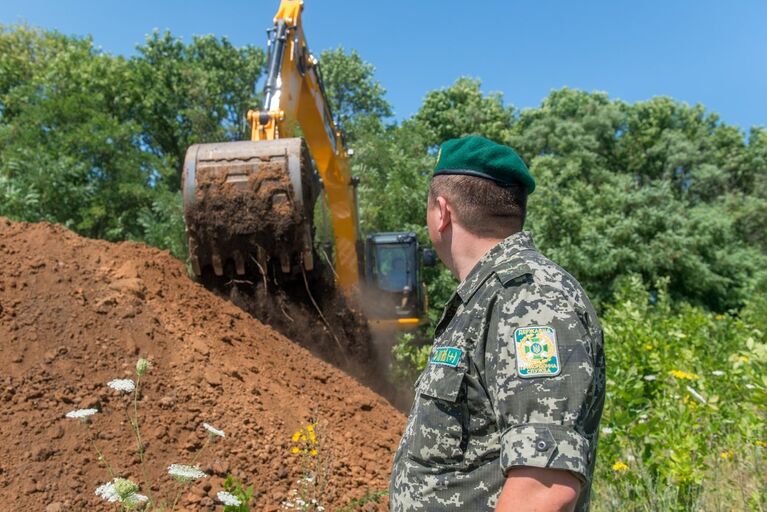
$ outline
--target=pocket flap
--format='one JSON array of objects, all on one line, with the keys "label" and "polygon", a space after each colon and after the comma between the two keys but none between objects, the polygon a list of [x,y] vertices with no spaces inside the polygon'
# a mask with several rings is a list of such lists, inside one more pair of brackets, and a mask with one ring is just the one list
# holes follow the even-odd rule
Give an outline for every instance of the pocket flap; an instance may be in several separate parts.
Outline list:
[{"label": "pocket flap", "polygon": [[428,364],[419,380],[417,388],[418,393],[424,395],[450,402],[455,402],[459,394],[466,369],[460,368],[456,368],[442,365]]}]

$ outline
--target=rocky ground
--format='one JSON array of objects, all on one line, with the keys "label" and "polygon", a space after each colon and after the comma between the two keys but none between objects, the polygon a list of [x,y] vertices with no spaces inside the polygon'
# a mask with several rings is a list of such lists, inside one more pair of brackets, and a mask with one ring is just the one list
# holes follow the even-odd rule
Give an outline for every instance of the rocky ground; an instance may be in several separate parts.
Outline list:
[{"label": "rocky ground", "polygon": [[[110,379],[132,377],[136,360],[143,356],[152,363],[138,404],[151,486],[141,488],[157,496],[172,496],[177,486],[165,473],[169,463],[191,463],[207,437],[201,423],[208,422],[227,433],[197,457],[201,469],[211,475],[183,490],[179,510],[223,510],[214,497],[229,473],[256,487],[252,510],[278,510],[301,475],[300,457],[291,453],[291,435],[316,417],[324,434],[319,455],[330,464],[330,483],[321,497],[327,510],[343,508],[351,502],[386,488],[391,460],[404,424],[404,416],[374,392],[191,280],[182,264],[164,252],[133,243],[114,244],[81,238],[59,225],[16,223],[0,218],[0,436],[0,509],[9,510],[81,511],[115,509],[93,494],[96,487],[110,479],[89,441],[89,434],[117,473],[144,482],[125,410],[130,398],[105,386]],[[92,407],[99,410],[88,425],[64,416],[69,410]],[[364,510],[386,510],[385,500]],[[319,319],[313,329],[323,329]]]}]

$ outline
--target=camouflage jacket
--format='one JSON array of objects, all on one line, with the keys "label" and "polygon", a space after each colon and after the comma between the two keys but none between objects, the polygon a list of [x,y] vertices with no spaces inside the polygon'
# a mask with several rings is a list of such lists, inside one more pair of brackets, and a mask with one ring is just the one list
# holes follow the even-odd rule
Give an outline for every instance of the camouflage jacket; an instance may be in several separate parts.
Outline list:
[{"label": "camouflage jacket", "polygon": [[416,395],[403,437],[394,459],[390,487],[391,511],[493,511],[509,468],[527,466],[567,470],[580,479],[582,486],[576,511],[587,511],[595,459],[598,429],[605,393],[603,334],[595,312],[579,282],[536,250],[528,233],[520,232],[505,239],[483,256],[451,298],[436,329],[430,360],[416,383]]}]

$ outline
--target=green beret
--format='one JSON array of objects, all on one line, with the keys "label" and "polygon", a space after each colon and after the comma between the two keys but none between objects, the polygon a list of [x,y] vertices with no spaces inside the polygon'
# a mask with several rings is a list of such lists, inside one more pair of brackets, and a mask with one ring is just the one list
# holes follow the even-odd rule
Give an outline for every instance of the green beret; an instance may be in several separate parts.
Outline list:
[{"label": "green beret", "polygon": [[437,163],[434,170],[434,175],[451,175],[460,174],[480,177],[492,180],[501,185],[522,184],[527,188],[528,193],[532,193],[535,189],[535,181],[524,162],[516,152],[510,147],[493,142],[481,136],[467,136],[461,138],[451,139],[443,143],[439,151]]}]

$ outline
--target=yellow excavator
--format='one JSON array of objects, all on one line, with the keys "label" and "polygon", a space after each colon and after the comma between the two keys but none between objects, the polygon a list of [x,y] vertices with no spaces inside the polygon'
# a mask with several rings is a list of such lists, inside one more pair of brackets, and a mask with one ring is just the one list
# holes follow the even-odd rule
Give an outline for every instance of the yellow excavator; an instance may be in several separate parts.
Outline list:
[{"label": "yellow excavator", "polygon": [[[420,248],[414,232],[374,233],[363,239],[360,232],[357,190],[358,180],[350,175],[349,156],[342,135],[335,123],[324,89],[318,59],[309,52],[302,24],[303,0],[282,0],[272,28],[268,32],[268,58],[262,110],[249,110],[247,117],[251,130],[251,141],[193,145],[187,150],[183,171],[183,193],[185,217],[192,271],[199,277],[211,274],[215,278],[256,282],[260,280],[288,281],[313,271],[323,258],[332,259],[336,281],[345,295],[362,305],[370,327],[375,330],[411,330],[426,322],[427,298],[422,280],[422,265],[433,265],[436,259],[433,250]],[[322,193],[329,213],[334,241],[334,254],[328,257],[328,243],[315,247],[313,219],[316,201]]]}]

